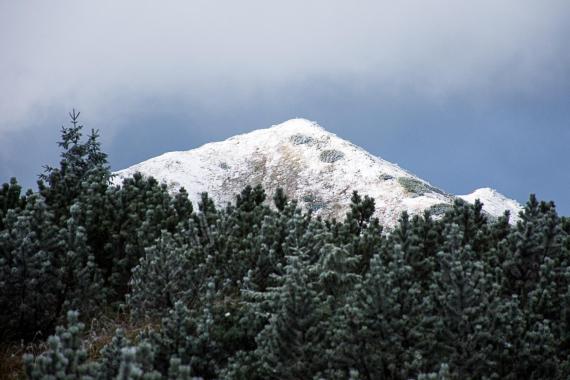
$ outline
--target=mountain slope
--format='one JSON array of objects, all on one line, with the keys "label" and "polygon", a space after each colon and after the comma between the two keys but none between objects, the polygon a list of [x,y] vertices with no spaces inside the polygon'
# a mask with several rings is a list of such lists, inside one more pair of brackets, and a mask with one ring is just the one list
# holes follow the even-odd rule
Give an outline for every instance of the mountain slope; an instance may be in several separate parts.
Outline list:
[{"label": "mountain slope", "polygon": [[490,214],[496,216],[502,215],[505,211],[509,211],[513,220],[518,220],[518,214],[521,209],[521,205],[516,201],[508,198],[502,194],[491,188],[482,188],[474,191],[473,193],[465,195],[459,195],[458,197],[470,203],[474,203],[478,198],[484,205],[484,210]]},{"label": "mountain slope", "polygon": [[[299,201],[304,208],[313,210],[317,216],[343,218],[350,203],[350,198],[354,190],[374,198],[376,202],[376,215],[386,226],[393,226],[403,210],[415,215],[430,207],[435,214],[446,210],[455,198],[396,165],[379,158],[325,130],[316,123],[303,119],[294,119],[275,126],[232,137],[222,142],[210,143],[189,151],[166,153],[118,172],[115,181],[120,182],[124,178],[138,172],[165,182],[172,190],[183,187],[189,192],[191,200],[196,203],[201,192],[207,191],[216,202],[223,204],[234,200],[235,194],[247,185],[261,184],[269,194],[273,194],[277,187],[282,187],[288,196]],[[492,200],[492,206],[484,209],[494,216],[499,216],[506,209],[512,210],[520,206],[507,198],[485,197]],[[476,192],[462,197],[471,203],[478,196]]]}]

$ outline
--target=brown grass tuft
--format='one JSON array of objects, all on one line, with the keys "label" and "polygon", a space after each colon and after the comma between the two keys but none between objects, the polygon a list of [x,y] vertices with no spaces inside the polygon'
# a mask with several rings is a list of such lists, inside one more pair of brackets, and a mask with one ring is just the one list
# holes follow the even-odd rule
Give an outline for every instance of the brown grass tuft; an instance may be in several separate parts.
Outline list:
[{"label": "brown grass tuft", "polygon": [[[154,320],[134,321],[125,313],[108,313],[96,318],[94,318],[89,321],[83,321],[86,326],[84,331],[85,335],[83,340],[90,360],[95,360],[99,358],[101,349],[111,341],[117,329],[122,328],[125,332],[125,336],[132,342],[136,342],[137,338],[141,333],[152,329],[155,330],[159,328],[159,320]],[[0,344],[0,380],[18,380],[26,378],[23,366],[23,355],[28,353],[37,356],[46,350],[47,346],[45,342],[35,342],[27,344]]]}]

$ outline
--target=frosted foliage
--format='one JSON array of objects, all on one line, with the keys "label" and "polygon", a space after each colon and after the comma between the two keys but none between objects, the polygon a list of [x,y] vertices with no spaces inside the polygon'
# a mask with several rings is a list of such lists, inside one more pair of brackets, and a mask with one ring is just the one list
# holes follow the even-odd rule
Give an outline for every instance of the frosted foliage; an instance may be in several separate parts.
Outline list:
[{"label": "frosted foliage", "polygon": [[430,207],[429,210],[430,214],[434,216],[440,216],[453,209],[453,206],[449,204],[443,203],[439,204],[437,204]]},{"label": "frosted foliage", "polygon": [[313,194],[308,194],[304,196],[303,196],[302,200],[306,205],[307,209],[313,211],[317,211],[326,207],[327,206],[325,202],[317,196]]},{"label": "frosted foliage", "polygon": [[295,145],[311,144],[315,142],[315,139],[309,136],[302,134],[296,134],[290,137],[290,141]]},{"label": "frosted foliage", "polygon": [[320,160],[327,163],[333,163],[344,158],[344,153],[340,151],[336,150],[326,150],[320,153]]},{"label": "frosted foliage", "polygon": [[414,178],[405,177],[401,177],[397,180],[403,188],[407,191],[411,193],[416,195],[421,196],[427,193],[432,193],[430,192],[442,194],[444,193],[442,191],[434,187]]}]

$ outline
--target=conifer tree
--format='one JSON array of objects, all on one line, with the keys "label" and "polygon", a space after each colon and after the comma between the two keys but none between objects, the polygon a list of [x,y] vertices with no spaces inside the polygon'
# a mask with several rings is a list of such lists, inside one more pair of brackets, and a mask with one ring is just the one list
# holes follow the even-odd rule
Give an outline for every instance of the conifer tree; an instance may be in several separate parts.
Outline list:
[{"label": "conifer tree", "polygon": [[324,331],[321,326],[326,313],[320,306],[321,302],[316,291],[310,285],[307,271],[303,269],[301,261],[295,257],[290,257],[287,267],[283,285],[269,292],[275,310],[268,324],[258,336],[257,341],[258,347],[255,353],[259,361],[259,373],[261,377],[270,378],[293,379],[310,379],[323,366],[321,353],[323,347],[318,343],[322,341]]},{"label": "conifer tree", "polygon": [[354,190],[351,200],[350,211],[346,218],[350,219],[354,219],[361,229],[365,224],[369,222],[375,210],[375,203],[374,199],[367,196],[364,197],[364,199]]},{"label": "conifer tree", "polygon": [[539,270],[543,260],[548,254],[552,244],[559,245],[555,238],[558,232],[548,221],[552,216],[552,205],[540,204],[532,194],[521,215],[521,220],[501,245],[498,252],[503,262],[505,277],[504,290],[510,294],[515,294],[519,296],[523,307],[526,308],[529,293],[535,288],[539,275]]},{"label": "conifer tree", "polygon": [[161,315],[164,311],[174,307],[175,302],[179,301],[190,307],[194,306],[203,294],[206,285],[207,277],[205,265],[201,262],[196,249],[190,248],[181,242],[179,237],[172,236],[169,232],[163,231],[161,237],[157,239],[154,245],[147,248],[145,255],[133,270],[130,282],[130,290],[127,300],[134,313],[139,317],[146,316]]},{"label": "conifer tree", "polygon": [[497,312],[499,301],[499,287],[493,287],[494,279],[493,273],[472,249],[470,245],[463,245],[465,229],[455,224],[450,224],[446,230],[446,243],[443,248],[437,255],[437,268],[430,291],[430,295],[437,318],[437,322],[434,326],[434,331],[439,343],[434,360],[438,360],[437,355],[446,359],[453,370],[461,377],[470,376],[471,373],[491,373],[497,364],[492,359],[489,352],[493,346],[500,344],[496,339],[493,317]]},{"label": "conifer tree", "polygon": [[121,364],[122,350],[127,347],[131,346],[130,341],[125,337],[125,333],[123,329],[117,329],[110,343],[101,349],[100,355],[101,355],[98,377],[100,380],[115,379],[118,375]]},{"label": "conifer tree", "polygon": [[276,192],[273,199],[275,206],[276,207],[278,211],[284,211],[286,204],[287,206],[288,199],[283,189],[281,188],[277,188]]},{"label": "conifer tree", "polygon": [[14,209],[9,209],[5,219],[6,226],[4,230],[0,231],[0,283],[2,291],[0,293],[0,339],[21,339],[28,340],[40,337],[46,337],[53,327],[59,315],[55,307],[58,293],[61,288],[58,269],[54,264],[55,256],[59,252],[58,241],[58,233],[53,216],[40,195],[29,196],[25,209],[20,212]]},{"label": "conifer tree", "polygon": [[58,278],[60,286],[56,300],[56,315],[60,315],[70,309],[82,309],[87,316],[97,310],[105,298],[105,290],[100,272],[96,265],[95,260],[87,241],[87,235],[84,227],[78,224],[78,218],[81,211],[79,204],[74,204],[70,209],[70,216],[67,221],[65,229],[61,229],[59,233],[59,243],[62,250],[55,255],[53,264],[58,270]]},{"label": "conifer tree", "polygon": [[67,328],[62,327],[58,327],[55,335],[50,337],[48,341],[49,349],[43,354],[35,358],[30,355],[26,355],[24,359],[26,366],[26,372],[29,379],[33,380],[56,379],[79,379],[92,378],[97,372],[97,367],[87,361],[87,353],[81,340],[81,334],[84,329],[84,324],[78,321],[78,313],[70,311],[67,316]]},{"label": "conifer tree", "polygon": [[97,180],[107,184],[111,174],[107,162],[107,155],[101,151],[97,130],[92,130],[85,143],[81,141],[83,126],[79,124],[79,113],[74,110],[69,115],[72,126],[67,128],[62,126],[61,136],[62,140],[58,144],[63,150],[59,167],[46,166],[45,171],[40,177],[38,184],[40,193],[45,197],[46,201],[53,209],[57,221],[68,219],[70,207],[81,193],[84,186],[89,186],[89,180]]},{"label": "conifer tree", "polygon": [[16,178],[12,177],[8,183],[4,183],[0,191],[0,231],[5,228],[4,219],[9,209],[22,210],[25,206],[26,200],[26,196],[21,195],[22,188],[18,183]]}]

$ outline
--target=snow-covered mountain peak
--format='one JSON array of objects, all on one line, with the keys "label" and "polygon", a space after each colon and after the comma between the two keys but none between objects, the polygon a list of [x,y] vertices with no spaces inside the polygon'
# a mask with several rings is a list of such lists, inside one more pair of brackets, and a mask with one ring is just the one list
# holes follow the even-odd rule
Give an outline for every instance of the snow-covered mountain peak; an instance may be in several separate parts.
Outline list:
[{"label": "snow-covered mountain peak", "polygon": [[327,131],[317,123],[303,118],[295,118],[273,126],[264,129],[260,129],[247,133],[234,136],[221,143],[228,143],[254,145],[265,148],[282,144],[284,142],[290,142],[299,146],[312,146],[318,143],[321,145],[328,142],[332,139],[339,139],[333,134]]},{"label": "snow-covered mountain peak", "polygon": [[522,208],[522,206],[516,201],[508,198],[494,189],[488,187],[484,187],[476,190],[470,194],[457,196],[468,202],[473,203],[478,199],[483,203],[483,209],[490,214],[498,216],[503,214],[505,211],[509,211],[511,216],[511,220],[515,221],[519,219],[518,215]]},{"label": "snow-covered mountain peak", "polygon": [[[379,158],[325,130],[315,122],[305,119],[292,119],[280,124],[232,137],[224,141],[211,143],[192,150],[181,152],[170,152],[117,172],[116,181],[138,172],[164,182],[173,190],[184,186],[194,204],[198,201],[200,193],[206,191],[218,203],[222,205],[231,201],[247,185],[261,184],[271,196],[279,186],[283,188],[288,196],[299,201],[300,205],[324,217],[343,218],[349,208],[352,191],[373,197],[376,202],[376,215],[386,226],[393,226],[403,210],[415,215],[429,208],[435,216],[447,210],[456,198],[408,172],[396,165]],[[499,198],[484,193],[485,198],[497,203],[489,212],[496,216],[503,214],[493,212],[500,208]]]},{"label": "snow-covered mountain peak", "polygon": [[294,118],[273,126],[268,129],[281,130],[293,130],[297,132],[311,132],[322,131],[320,132],[326,131],[319,124],[313,121],[303,118]]}]

